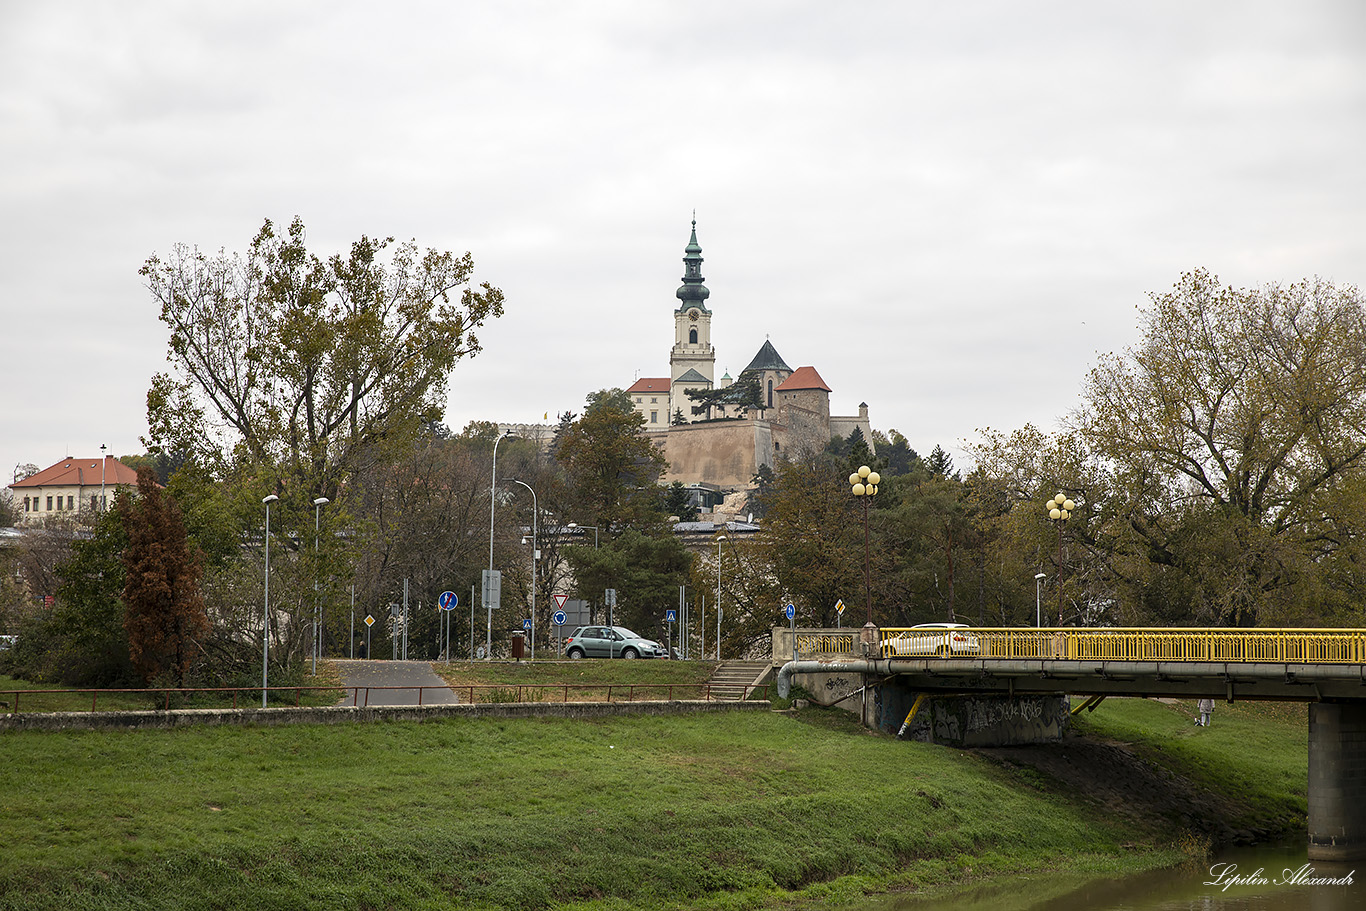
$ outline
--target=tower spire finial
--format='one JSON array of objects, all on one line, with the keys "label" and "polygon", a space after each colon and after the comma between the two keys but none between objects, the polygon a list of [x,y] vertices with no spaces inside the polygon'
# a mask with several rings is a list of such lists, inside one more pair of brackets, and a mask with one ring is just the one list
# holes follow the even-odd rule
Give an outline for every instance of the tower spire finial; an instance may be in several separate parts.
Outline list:
[{"label": "tower spire finial", "polygon": [[697,240],[695,210],[694,208],[690,240],[685,249],[683,260],[685,267],[685,273],[682,279],[684,284],[675,292],[680,302],[680,310],[690,306],[697,306],[706,311],[705,302],[710,293],[703,283],[704,279],[701,273],[701,265],[703,261],[701,248]]}]

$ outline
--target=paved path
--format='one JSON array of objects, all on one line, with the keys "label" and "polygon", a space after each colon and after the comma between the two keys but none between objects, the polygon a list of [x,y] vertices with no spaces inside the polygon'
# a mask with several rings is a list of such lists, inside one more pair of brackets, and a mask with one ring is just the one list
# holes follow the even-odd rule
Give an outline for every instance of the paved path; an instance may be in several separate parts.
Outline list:
[{"label": "paved path", "polygon": [[[344,687],[362,687],[358,694],[361,705],[419,705],[419,692],[422,705],[457,704],[459,698],[431,668],[430,661],[409,661],[336,659]],[[348,692],[341,704],[353,705],[353,693]],[[399,687],[402,689],[375,689],[382,687]]]}]

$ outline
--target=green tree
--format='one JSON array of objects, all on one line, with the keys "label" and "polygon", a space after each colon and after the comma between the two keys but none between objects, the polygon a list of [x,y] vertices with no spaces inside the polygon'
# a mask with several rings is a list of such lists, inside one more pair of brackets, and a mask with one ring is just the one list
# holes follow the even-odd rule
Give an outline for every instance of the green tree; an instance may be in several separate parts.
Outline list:
[{"label": "green tree", "polygon": [[649,536],[629,528],[618,537],[598,547],[567,547],[566,552],[572,569],[577,597],[601,603],[605,589],[617,590],[617,605],[612,618],[616,625],[626,626],[642,634],[662,637],[664,612],[677,604],[678,587],[686,583],[693,558],[681,542],[668,533],[662,536]]},{"label": "green tree", "polygon": [[690,522],[698,519],[700,511],[692,502],[687,488],[679,481],[675,481],[664,489],[663,499],[665,512],[671,516],[677,516],[680,521]]},{"label": "green tree", "polygon": [[443,412],[448,374],[457,360],[481,350],[473,331],[503,311],[503,295],[492,286],[469,287],[473,258],[365,237],[353,243],[349,255],[322,259],[307,249],[303,224],[297,217],[283,235],[267,220],[244,255],[210,255],[177,244],[167,259],[151,256],[140,271],[170,331],[169,354],[173,373],[157,375],[148,394],[149,442],[154,451],[184,452],[223,477],[234,462],[261,467],[273,488],[300,491],[299,502],[320,494],[336,500],[343,481],[381,449],[405,445]]},{"label": "green tree", "polygon": [[[68,526],[67,546],[54,570],[55,586],[52,606],[18,611],[12,631],[20,636],[12,656],[12,672],[24,678],[56,682],[70,686],[103,686],[132,685],[136,680],[129,657],[121,596],[124,580],[122,554],[126,541],[118,498],[113,508],[101,514],[78,535]],[[40,534],[52,536],[58,529],[50,528]]]},{"label": "green tree", "polygon": [[[847,467],[825,457],[779,461],[771,496],[764,498],[767,506],[763,538],[766,560],[781,599],[792,601],[812,625],[833,627],[836,623],[835,603],[842,599],[850,609],[845,615],[846,622],[852,617],[862,623],[864,616],[864,539],[863,514],[850,491]],[[874,622],[882,622],[875,605]],[[877,496],[873,501],[874,512],[878,512]],[[878,561],[876,545],[872,562]]]},{"label": "green tree", "polygon": [[137,498],[123,504],[122,512],[127,543],[123,552],[125,578],[122,596],[130,658],[143,680],[149,683],[163,676],[183,687],[189,669],[201,654],[199,642],[210,630],[199,588],[201,565],[190,546],[177,503],[162,492],[150,467],[138,470]]},{"label": "green tree", "polygon": [[[1316,280],[1244,290],[1221,286],[1216,277],[1200,269],[1184,275],[1171,292],[1153,295],[1141,344],[1124,354],[1104,357],[1087,379],[1076,426],[1097,458],[1114,467],[1118,495],[1113,511],[1126,524],[1123,556],[1137,567],[1128,574],[1144,583],[1161,574],[1179,573],[1183,581],[1165,589],[1187,592],[1187,614],[1195,621],[1249,626],[1281,610],[1288,589],[1311,594],[1344,539],[1342,489],[1361,475],[1366,457],[1366,310],[1357,289]],[[1217,557],[1219,549],[1244,555],[1234,562]]]},{"label": "green tree", "polygon": [[694,415],[706,415],[708,420],[712,418],[712,410],[719,407],[723,409],[723,413],[730,412],[729,417],[740,417],[752,410],[763,408],[759,374],[755,373],[744,373],[738,380],[729,386],[706,389],[689,389],[686,393],[692,403],[690,411]]},{"label": "green tree", "polygon": [[634,408],[629,396],[621,389],[601,390],[588,396],[583,415],[560,435],[556,454],[583,513],[607,535],[631,526],[648,530],[661,528],[663,520],[655,484],[667,465],[662,453],[645,435],[643,418]]}]

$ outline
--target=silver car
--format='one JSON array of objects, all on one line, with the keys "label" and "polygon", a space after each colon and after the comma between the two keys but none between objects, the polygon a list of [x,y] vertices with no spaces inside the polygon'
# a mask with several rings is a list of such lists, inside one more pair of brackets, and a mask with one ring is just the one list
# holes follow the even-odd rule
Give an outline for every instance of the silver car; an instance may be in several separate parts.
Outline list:
[{"label": "silver car", "polygon": [[977,655],[981,651],[976,637],[969,632],[967,624],[953,623],[927,623],[917,625],[888,638],[884,644],[884,654],[888,656],[931,656],[946,657],[962,655]]},{"label": "silver car", "polygon": [[667,651],[660,643],[642,637],[624,627],[585,626],[577,628],[565,641],[565,653],[570,659],[595,658],[667,658]]}]

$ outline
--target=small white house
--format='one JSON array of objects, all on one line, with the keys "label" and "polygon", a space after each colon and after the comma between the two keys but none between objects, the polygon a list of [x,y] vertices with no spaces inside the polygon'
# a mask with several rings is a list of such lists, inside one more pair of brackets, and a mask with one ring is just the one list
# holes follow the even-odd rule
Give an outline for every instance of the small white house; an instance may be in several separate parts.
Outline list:
[{"label": "small white house", "polygon": [[111,456],[90,458],[66,458],[50,467],[9,485],[22,525],[54,517],[66,517],[78,512],[107,510],[118,487],[136,487],[136,471]]}]

